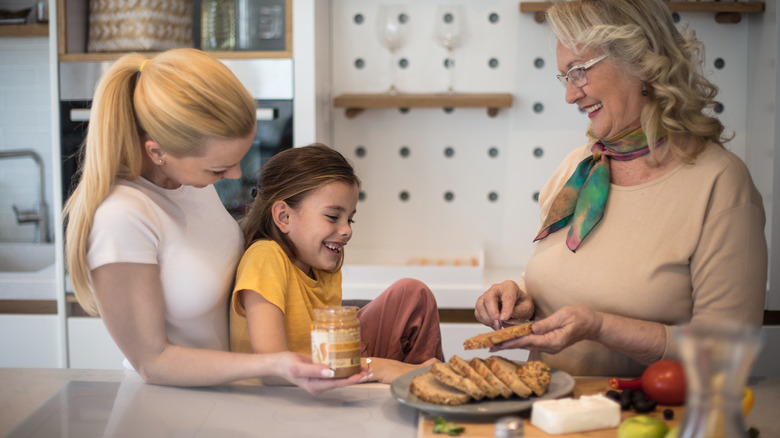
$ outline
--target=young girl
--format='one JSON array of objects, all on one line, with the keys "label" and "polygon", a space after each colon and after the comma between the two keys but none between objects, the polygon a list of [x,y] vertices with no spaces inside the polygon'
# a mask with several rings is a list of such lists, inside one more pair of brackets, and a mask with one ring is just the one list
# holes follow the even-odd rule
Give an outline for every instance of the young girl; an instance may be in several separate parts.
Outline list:
[{"label": "young girl", "polygon": [[[342,294],[340,269],[344,259],[344,250],[353,233],[351,226],[356,210],[360,183],[352,167],[340,153],[324,145],[315,145],[285,150],[272,157],[262,169],[258,183],[256,199],[242,222],[247,248],[239,265],[230,309],[231,351],[269,353],[288,351],[311,355],[310,332],[315,307],[341,305]],[[374,379],[386,383],[414,368],[443,360],[438,311],[433,294],[422,282],[403,278],[357,312],[361,327],[361,355],[369,365]]]}]

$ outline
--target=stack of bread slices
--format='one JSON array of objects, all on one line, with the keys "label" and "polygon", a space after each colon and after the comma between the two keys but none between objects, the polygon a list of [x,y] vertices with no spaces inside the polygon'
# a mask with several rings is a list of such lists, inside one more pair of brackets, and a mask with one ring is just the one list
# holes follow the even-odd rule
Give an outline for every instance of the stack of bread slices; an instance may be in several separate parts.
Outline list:
[{"label": "stack of bread slices", "polygon": [[[469,362],[457,356],[452,356],[448,363],[438,363],[433,365],[429,371],[412,379],[409,390],[420,399],[430,403],[448,405],[460,405],[475,400],[516,397],[527,398],[534,394],[539,397],[546,393],[551,377],[550,367],[542,362],[534,361],[519,365],[503,357],[495,355],[486,359],[474,358]],[[464,341],[464,349],[468,350],[492,347],[508,340],[531,334],[531,323],[529,322],[474,336]]]},{"label": "stack of bread slices", "polygon": [[479,401],[483,399],[510,398],[515,397],[528,398],[533,394],[540,396],[546,393],[551,377],[550,367],[542,362],[534,361],[519,365],[501,356],[491,356],[486,359],[474,358],[469,362],[455,355],[450,358],[449,363],[435,363],[429,371],[413,378],[410,385],[410,391],[421,400],[430,403],[446,405],[461,405],[472,401]]}]

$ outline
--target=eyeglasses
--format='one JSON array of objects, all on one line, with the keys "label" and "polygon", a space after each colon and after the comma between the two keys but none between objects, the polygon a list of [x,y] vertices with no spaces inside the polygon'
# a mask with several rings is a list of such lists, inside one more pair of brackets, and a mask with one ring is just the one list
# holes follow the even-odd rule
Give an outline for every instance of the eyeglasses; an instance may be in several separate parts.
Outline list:
[{"label": "eyeglasses", "polygon": [[565,75],[556,75],[557,78],[565,88],[569,82],[577,88],[581,88],[588,84],[588,80],[585,72],[607,57],[608,55],[606,54],[593,59],[582,64],[571,67],[566,73]]}]

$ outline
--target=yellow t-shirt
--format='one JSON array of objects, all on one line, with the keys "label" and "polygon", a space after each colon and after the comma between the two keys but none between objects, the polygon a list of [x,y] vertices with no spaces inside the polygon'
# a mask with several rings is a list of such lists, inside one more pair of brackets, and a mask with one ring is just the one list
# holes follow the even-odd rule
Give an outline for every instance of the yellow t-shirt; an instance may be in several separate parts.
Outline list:
[{"label": "yellow t-shirt", "polygon": [[309,277],[294,264],[276,242],[269,240],[261,240],[252,244],[243,255],[238,267],[230,308],[230,350],[238,352],[252,352],[249,336],[246,313],[240,301],[238,291],[249,290],[259,293],[267,300],[281,309],[284,315],[288,349],[291,351],[311,355],[310,335],[314,309],[319,307],[340,305],[342,296],[341,271],[332,274],[313,268],[316,280]]}]

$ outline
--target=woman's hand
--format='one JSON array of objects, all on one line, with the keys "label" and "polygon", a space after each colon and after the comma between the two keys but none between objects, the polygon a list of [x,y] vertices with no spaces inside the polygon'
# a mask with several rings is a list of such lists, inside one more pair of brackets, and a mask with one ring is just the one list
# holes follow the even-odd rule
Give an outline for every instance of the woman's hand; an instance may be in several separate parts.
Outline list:
[{"label": "woman's hand", "polygon": [[662,358],[666,347],[666,331],[661,323],[630,318],[607,313],[597,312],[585,306],[568,306],[560,309],[545,319],[535,322],[532,326],[533,334],[508,341],[490,349],[490,351],[519,348],[551,354],[555,354],[582,340],[590,340],[615,350],[641,363],[650,364]]},{"label": "woman's hand", "polygon": [[603,315],[585,306],[566,306],[544,319],[536,322],[532,326],[533,334],[505,342],[489,350],[495,351],[513,348],[519,348],[551,354],[557,353],[579,341],[587,339],[597,339],[603,322]]},{"label": "woman's hand", "polygon": [[272,355],[276,357],[277,371],[278,375],[291,383],[304,389],[312,394],[317,394],[332,389],[351,385],[368,381],[370,377],[368,367],[363,367],[360,372],[349,377],[336,379],[332,377],[334,372],[324,364],[313,364],[310,357],[291,352],[283,352]]},{"label": "woman's hand", "polygon": [[475,306],[475,316],[478,321],[496,330],[502,328],[502,322],[512,319],[528,320],[534,315],[534,305],[530,297],[525,291],[521,290],[518,284],[510,279],[506,281],[493,285],[477,299]]},{"label": "woman's hand", "polygon": [[418,368],[432,365],[440,361],[436,358],[432,358],[427,360],[421,364],[410,364],[391,359],[379,358],[372,357],[364,359],[370,371],[370,380],[382,383],[389,384],[400,376]]}]

